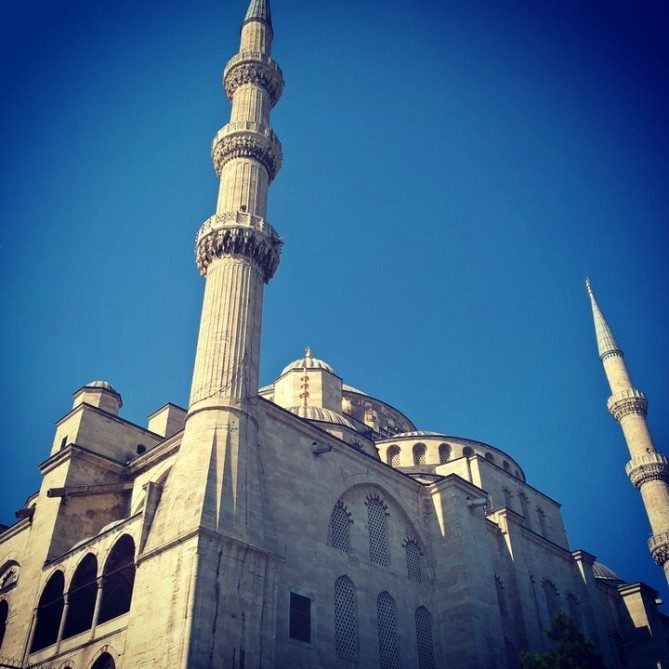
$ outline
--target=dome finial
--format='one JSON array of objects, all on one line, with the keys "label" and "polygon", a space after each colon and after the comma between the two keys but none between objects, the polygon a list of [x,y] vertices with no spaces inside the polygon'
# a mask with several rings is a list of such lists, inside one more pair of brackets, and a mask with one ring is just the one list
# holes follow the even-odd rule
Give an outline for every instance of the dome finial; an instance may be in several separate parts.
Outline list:
[{"label": "dome finial", "polygon": [[305,349],[305,358],[310,359],[314,356],[312,356],[312,351],[310,346],[307,346]]}]

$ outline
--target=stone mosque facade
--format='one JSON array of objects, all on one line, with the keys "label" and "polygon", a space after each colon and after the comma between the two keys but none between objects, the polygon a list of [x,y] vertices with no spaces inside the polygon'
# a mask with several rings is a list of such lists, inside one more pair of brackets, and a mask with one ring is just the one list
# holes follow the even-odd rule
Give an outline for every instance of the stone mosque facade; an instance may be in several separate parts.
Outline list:
[{"label": "stone mosque facade", "polygon": [[[40,466],[42,485],[17,513],[17,523],[0,531],[0,666],[65,669],[234,668],[515,668],[519,652],[550,649],[545,630],[559,609],[573,618],[611,667],[669,667],[668,620],[657,610],[657,592],[641,582],[625,582],[585,550],[569,547],[558,502],[528,483],[521,464],[501,449],[475,440],[422,430],[398,409],[345,383],[334,368],[307,349],[270,385],[258,388],[259,343],[264,285],[272,279],[279,262],[281,239],[266,217],[268,187],[281,166],[281,146],[269,123],[270,111],[282,95],[283,75],[271,55],[273,32],[269,0],[252,0],[241,27],[241,47],[224,69],[224,89],[231,102],[231,119],[214,138],[212,158],[221,183],[214,213],[197,233],[196,263],[206,282],[188,410],[169,403],[152,413],[143,427],[121,417],[122,396],[105,380],[88,383],[75,392],[72,409],[57,422],[52,447]],[[628,474],[643,496],[652,529],[651,554],[663,566],[669,555],[669,502],[666,458],[655,450],[645,421],[646,399],[632,385],[620,350],[590,289],[599,351],[613,392],[608,406],[621,425],[631,453]]]}]

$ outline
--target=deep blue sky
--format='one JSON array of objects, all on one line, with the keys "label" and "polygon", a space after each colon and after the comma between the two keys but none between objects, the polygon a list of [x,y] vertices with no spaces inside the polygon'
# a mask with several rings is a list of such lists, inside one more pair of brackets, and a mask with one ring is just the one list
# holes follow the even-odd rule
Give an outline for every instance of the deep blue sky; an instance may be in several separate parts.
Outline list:
[{"label": "deep blue sky", "polygon": [[[596,352],[583,279],[589,274],[638,384],[650,396],[650,424],[659,448],[669,439],[667,213],[669,209],[669,30],[667,10],[658,2],[314,1],[274,0],[275,52],[288,86],[271,120],[284,145],[284,166],[270,192],[270,220],[286,240],[280,269],[265,293],[261,380],[268,383],[308,344],[348,382],[404,410],[421,427],[488,441],[521,461],[530,483],[561,502],[572,547],[589,549],[626,579],[646,581],[667,594],[663,577],[645,550],[649,529],[638,495],[624,475],[627,450],[617,425],[604,409],[608,392]],[[209,155],[211,137],[228,119],[229,107],[220,87],[220,70],[236,49],[245,0],[18,1],[5,1],[0,12],[0,125],[2,129],[0,279],[4,467],[0,468],[0,521],[8,522],[40,481],[36,465],[48,455],[55,422],[70,409],[70,393],[91,379],[108,378],[124,396],[123,416],[139,423],[166,401],[186,405],[203,286],[193,262],[193,240],[200,223],[213,212],[217,186]]]}]

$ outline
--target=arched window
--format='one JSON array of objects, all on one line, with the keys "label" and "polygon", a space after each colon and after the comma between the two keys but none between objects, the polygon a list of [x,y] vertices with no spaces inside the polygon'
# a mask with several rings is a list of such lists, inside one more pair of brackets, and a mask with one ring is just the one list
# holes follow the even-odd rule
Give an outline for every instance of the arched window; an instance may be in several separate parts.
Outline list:
[{"label": "arched window", "polygon": [[15,561],[11,560],[6,562],[0,570],[0,591],[9,588],[17,583],[19,574],[19,565]]},{"label": "arched window", "polygon": [[408,578],[422,583],[421,558],[421,551],[415,539],[407,538],[404,544],[406,553],[407,569]]},{"label": "arched window", "polygon": [[387,513],[386,506],[377,495],[369,495],[366,500],[368,515],[369,546],[371,562],[383,565],[388,565]]},{"label": "arched window", "polygon": [[88,553],[81,562],[74,573],[68,592],[68,607],[64,630],[62,638],[68,638],[91,628],[92,624],[97,594],[97,560],[95,555]]},{"label": "arched window", "polygon": [[474,451],[471,447],[467,446],[465,448],[464,446],[462,453],[464,457],[469,457],[473,455]]},{"label": "arched window", "polygon": [[504,460],[503,463],[503,467],[505,471],[510,471],[511,468],[509,462],[506,460]]},{"label": "arched window", "polygon": [[439,460],[440,464],[444,464],[449,460],[450,454],[450,446],[445,443],[441,443],[438,450],[439,456]]},{"label": "arched window", "polygon": [[485,459],[493,463],[495,463],[495,459],[492,453],[488,452],[486,452],[485,455]]},{"label": "arched window", "polygon": [[134,542],[131,536],[123,535],[115,544],[105,564],[103,575],[102,595],[98,622],[102,623],[125,613],[130,609],[135,573],[134,555],[135,549]]},{"label": "arched window", "polygon": [[388,592],[382,592],[377,599],[377,611],[380,669],[399,669],[400,665],[399,656],[399,647],[397,631],[396,608],[394,599],[390,596]]},{"label": "arched window", "polygon": [[112,656],[108,653],[105,652],[95,661],[91,668],[92,669],[115,669],[116,666]]},{"label": "arched window", "polygon": [[527,496],[523,491],[518,491],[518,497],[520,501],[521,508],[521,512],[525,520],[526,526],[531,529],[531,522],[529,510],[529,500]]},{"label": "arched window", "polygon": [[1,650],[6,630],[9,612],[9,608],[8,604],[6,600],[2,600],[0,603],[0,648]]},{"label": "arched window", "polygon": [[499,574],[495,574],[494,576],[497,595],[499,611],[501,616],[506,616],[508,612],[507,606],[506,599],[505,589],[501,578]]},{"label": "arched window", "polygon": [[542,587],[543,589],[549,621],[560,609],[560,598],[558,590],[552,581],[548,578],[544,578],[542,582]]},{"label": "arched window", "polygon": [[353,584],[348,577],[342,576],[336,580],[334,597],[335,607],[335,647],[337,656],[346,660],[356,660],[358,656],[357,627],[357,613],[355,591]]},{"label": "arched window", "polygon": [[541,535],[546,538],[548,535],[547,521],[545,512],[542,507],[537,507],[536,509]]},{"label": "arched window", "polygon": [[513,510],[513,493],[509,488],[505,487],[503,488],[504,502],[504,506],[509,509]]},{"label": "arched window", "polygon": [[582,623],[581,622],[580,610],[579,603],[578,599],[574,593],[568,592],[566,595],[566,599],[569,615],[577,626],[580,628]]},{"label": "arched window", "polygon": [[64,604],[64,577],[62,571],[56,571],[49,579],[40,597],[37,610],[37,617],[31,650],[33,652],[54,644],[57,640]]},{"label": "arched window", "polygon": [[431,615],[425,607],[422,606],[416,609],[415,616],[416,634],[419,665],[419,669],[435,669],[435,664],[432,629],[432,620]]},{"label": "arched window", "polygon": [[330,520],[329,536],[330,540],[330,546],[348,553],[350,550],[350,527],[353,521],[350,514],[343,503],[339,500],[333,509]]},{"label": "arched window", "polygon": [[418,443],[413,446],[413,462],[414,466],[422,465],[426,465],[426,447],[423,443]]},{"label": "arched window", "polygon": [[400,463],[400,449],[397,445],[393,445],[388,449],[387,456],[387,461],[390,466],[395,467],[399,467]]}]

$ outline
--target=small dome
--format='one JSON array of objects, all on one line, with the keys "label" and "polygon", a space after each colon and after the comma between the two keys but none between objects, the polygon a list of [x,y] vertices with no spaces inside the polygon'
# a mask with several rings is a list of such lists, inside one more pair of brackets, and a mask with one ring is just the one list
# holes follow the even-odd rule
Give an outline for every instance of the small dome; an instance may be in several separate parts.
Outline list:
[{"label": "small dome", "polygon": [[309,369],[323,369],[335,375],[335,373],[332,367],[325,362],[312,356],[311,348],[307,347],[303,358],[293,361],[282,370],[281,375],[293,370],[297,370],[306,368]]},{"label": "small dome", "polygon": [[597,561],[595,561],[593,565],[593,573],[596,579],[620,581],[623,580],[609,568],[605,565]]},{"label": "small dome", "polygon": [[342,415],[330,410],[321,407],[311,406],[295,406],[288,409],[290,412],[303,418],[310,420],[339,424],[343,425],[352,429],[355,429],[351,422]]},{"label": "small dome", "polygon": [[118,395],[118,391],[107,381],[101,380],[95,380],[85,384],[85,387],[94,388],[101,388],[109,391],[114,393]]}]

